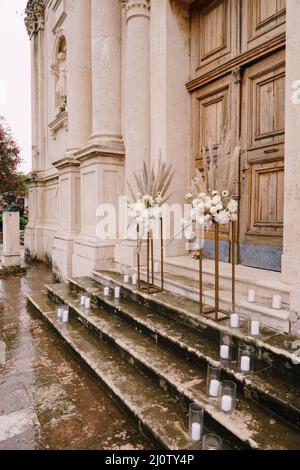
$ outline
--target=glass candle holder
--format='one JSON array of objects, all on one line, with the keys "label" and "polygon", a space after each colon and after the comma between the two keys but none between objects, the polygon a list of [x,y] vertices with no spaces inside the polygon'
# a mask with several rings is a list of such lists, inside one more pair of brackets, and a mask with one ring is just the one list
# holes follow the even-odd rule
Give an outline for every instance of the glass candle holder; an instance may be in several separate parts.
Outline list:
[{"label": "glass candle holder", "polygon": [[133,285],[137,285],[138,280],[138,276],[135,272],[133,275],[132,273],[132,283]]},{"label": "glass candle holder", "polygon": [[69,307],[68,305],[64,305],[63,307],[62,318],[63,323],[67,323],[69,320]]},{"label": "glass candle holder", "polygon": [[128,274],[124,274],[123,279],[124,283],[129,283],[130,278]]},{"label": "glass candle holder", "polygon": [[85,301],[86,295],[84,291],[81,291],[79,294],[79,296],[80,306],[84,307],[85,305]]},{"label": "glass candle holder", "polygon": [[238,313],[234,312],[232,313],[231,314],[229,320],[229,326],[236,329],[240,327],[240,317]]},{"label": "glass candle holder", "polygon": [[254,303],[255,301],[255,290],[253,289],[248,289],[248,302],[250,303]]},{"label": "glass candle holder", "polygon": [[252,372],[254,363],[255,353],[255,349],[254,347],[249,345],[244,344],[239,346],[238,353],[238,363],[240,372],[244,373],[248,373]]},{"label": "glass candle holder", "polygon": [[189,435],[191,442],[195,443],[200,442],[201,442],[203,434],[203,420],[204,412],[203,408],[194,403],[191,403],[189,407]]},{"label": "glass candle holder", "polygon": [[260,334],[260,322],[257,320],[249,320],[249,334],[254,337],[259,336]]},{"label": "glass candle holder", "polygon": [[204,435],[202,445],[202,449],[205,450],[221,450],[222,448],[222,441],[221,437],[215,434],[211,433]]},{"label": "glass candle holder", "polygon": [[116,286],[114,290],[114,295],[115,299],[119,299],[120,297],[120,287],[118,286]]},{"label": "glass candle holder", "polygon": [[221,369],[220,367],[214,367],[210,365],[208,365],[207,374],[207,393],[209,397],[214,397],[214,398],[219,396],[220,383]]},{"label": "glass candle holder", "polygon": [[279,295],[273,295],[272,300],[272,308],[278,310],[280,310],[282,307],[282,297]]},{"label": "glass candle holder", "polygon": [[62,319],[64,306],[65,305],[61,304],[59,305],[58,305],[56,310],[57,314],[57,318],[60,319]]},{"label": "glass candle holder", "polygon": [[87,293],[85,296],[85,309],[89,310],[91,307],[91,294]]},{"label": "glass candle holder", "polygon": [[231,413],[235,411],[236,403],[236,383],[229,381],[225,380],[220,383],[219,404],[221,410],[226,413]]},{"label": "glass candle holder", "polygon": [[108,297],[110,294],[110,288],[108,287],[104,287],[104,296]]},{"label": "glass candle holder", "polygon": [[232,356],[232,336],[229,334],[225,332],[221,331],[220,336],[220,356],[221,360],[226,361],[230,360]]}]

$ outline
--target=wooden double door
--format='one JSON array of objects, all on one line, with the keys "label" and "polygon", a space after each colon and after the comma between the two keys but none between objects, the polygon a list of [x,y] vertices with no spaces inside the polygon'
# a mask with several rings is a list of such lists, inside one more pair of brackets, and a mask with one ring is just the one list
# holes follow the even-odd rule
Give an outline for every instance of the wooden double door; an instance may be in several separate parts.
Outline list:
[{"label": "wooden double door", "polygon": [[[283,223],[285,104],[285,0],[221,0],[205,1],[196,1],[191,9],[191,81],[186,85],[192,96],[192,138],[194,162],[199,169],[203,168],[203,150],[211,139],[216,151],[225,127],[232,135],[232,148],[240,142],[241,150],[236,162],[236,173],[235,192],[240,204],[239,225],[239,262],[246,265],[274,270],[279,270],[282,251]],[[226,250],[228,235],[225,228],[222,235],[225,259],[230,250]]]}]

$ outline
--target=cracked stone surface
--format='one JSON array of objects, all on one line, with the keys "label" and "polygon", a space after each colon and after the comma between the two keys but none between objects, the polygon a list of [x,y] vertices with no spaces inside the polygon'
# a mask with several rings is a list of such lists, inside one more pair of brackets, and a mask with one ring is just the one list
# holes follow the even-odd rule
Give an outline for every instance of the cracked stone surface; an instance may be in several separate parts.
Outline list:
[{"label": "cracked stone surface", "polygon": [[5,364],[0,364],[0,450],[43,449],[150,449],[151,445],[101,388],[94,378],[82,368],[43,321],[28,310],[25,296],[33,291],[42,290],[45,283],[52,282],[51,271],[41,264],[30,266],[25,277],[16,276],[0,280],[0,339],[6,345]]}]

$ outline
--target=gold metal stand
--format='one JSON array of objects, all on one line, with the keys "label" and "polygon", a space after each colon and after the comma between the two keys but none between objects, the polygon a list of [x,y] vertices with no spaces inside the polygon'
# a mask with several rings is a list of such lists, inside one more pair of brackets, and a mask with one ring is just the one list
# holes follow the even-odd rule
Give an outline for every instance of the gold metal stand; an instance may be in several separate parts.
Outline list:
[{"label": "gold metal stand", "polygon": [[[199,305],[200,314],[207,315],[214,313],[214,320],[217,322],[221,321],[229,317],[229,313],[219,307],[220,299],[219,295],[220,287],[219,258],[219,225],[215,223],[215,235],[214,239],[215,243],[215,303],[214,307],[203,306],[203,250],[200,250],[199,257]],[[235,309],[235,304],[236,288],[235,290],[236,274],[235,270],[236,266],[236,223],[232,221],[231,230],[231,253],[232,275],[232,311],[236,310]]]},{"label": "gold metal stand", "polygon": [[138,290],[145,291],[149,294],[160,292],[164,291],[164,272],[163,263],[164,257],[163,234],[163,221],[160,217],[160,253],[161,283],[160,287],[155,285],[154,260],[154,252],[153,235],[152,231],[148,231],[147,235],[146,246],[146,250],[147,262],[146,266],[147,270],[146,273],[147,279],[145,285],[142,285],[141,278],[141,268],[139,248],[139,238],[140,228],[137,224],[137,258],[138,280]]}]

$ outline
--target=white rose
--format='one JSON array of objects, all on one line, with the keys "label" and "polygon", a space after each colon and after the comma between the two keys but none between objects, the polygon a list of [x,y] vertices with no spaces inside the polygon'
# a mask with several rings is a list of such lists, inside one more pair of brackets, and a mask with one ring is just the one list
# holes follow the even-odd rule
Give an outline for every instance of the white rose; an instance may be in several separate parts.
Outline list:
[{"label": "white rose", "polygon": [[218,191],[212,191],[211,193],[213,197],[218,195],[219,194]]},{"label": "white rose", "polygon": [[218,195],[217,195],[213,197],[212,202],[214,205],[217,205],[221,203],[221,197]]},{"label": "white rose", "polygon": [[230,213],[227,211],[224,210],[215,215],[215,219],[216,223],[220,224],[221,225],[226,225],[230,220]]},{"label": "white rose", "polygon": [[214,206],[213,205],[210,209],[210,214],[214,215],[217,214],[217,208]]},{"label": "white rose", "polygon": [[192,202],[192,206],[195,207],[197,207],[198,203],[198,199],[194,199]]},{"label": "white rose", "polygon": [[210,209],[212,205],[212,201],[210,197],[207,197],[204,202],[204,206],[206,210],[209,210]]},{"label": "white rose", "polygon": [[199,195],[199,199],[205,200],[206,196],[206,194],[204,193],[200,193]]},{"label": "white rose", "polygon": [[186,197],[187,200],[191,200],[193,198],[193,194],[189,192],[190,193],[187,193],[185,197]]},{"label": "white rose", "polygon": [[236,213],[231,213],[230,215],[230,219],[233,223],[234,222],[238,220],[238,217]]},{"label": "white rose", "polygon": [[218,211],[224,210],[223,209],[223,204],[221,203],[217,205],[216,208]]},{"label": "white rose", "polygon": [[238,204],[236,200],[232,199],[228,202],[227,208],[229,212],[233,213],[237,212],[238,206]]}]

